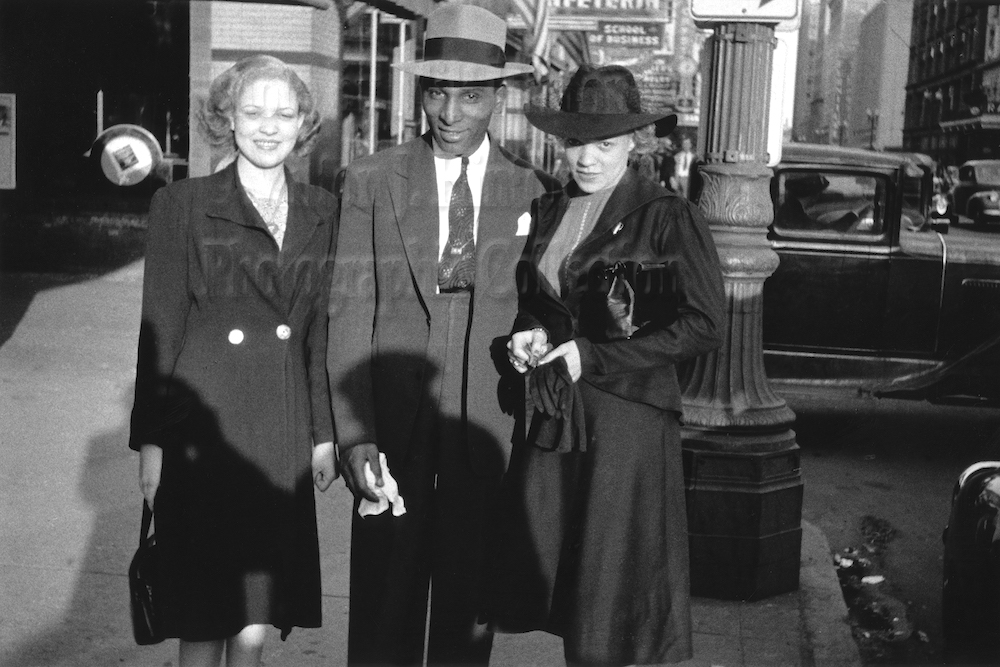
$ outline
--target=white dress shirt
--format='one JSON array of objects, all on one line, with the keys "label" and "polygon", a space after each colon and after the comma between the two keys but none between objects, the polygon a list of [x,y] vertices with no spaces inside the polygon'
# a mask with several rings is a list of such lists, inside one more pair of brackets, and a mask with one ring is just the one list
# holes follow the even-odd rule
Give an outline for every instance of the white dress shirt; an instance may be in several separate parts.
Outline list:
[{"label": "white dress shirt", "polygon": [[680,177],[688,177],[689,175],[691,165],[693,161],[694,155],[693,151],[679,151],[675,157],[675,176]]},{"label": "white dress shirt", "polygon": [[[435,156],[434,160],[436,176],[439,210],[439,258],[443,255],[449,236],[449,227],[448,212],[453,187],[461,172],[461,158],[442,158]],[[467,177],[474,205],[474,238],[478,238],[478,226],[483,184],[490,148],[490,144],[488,134],[479,147],[470,155],[467,170]]]}]

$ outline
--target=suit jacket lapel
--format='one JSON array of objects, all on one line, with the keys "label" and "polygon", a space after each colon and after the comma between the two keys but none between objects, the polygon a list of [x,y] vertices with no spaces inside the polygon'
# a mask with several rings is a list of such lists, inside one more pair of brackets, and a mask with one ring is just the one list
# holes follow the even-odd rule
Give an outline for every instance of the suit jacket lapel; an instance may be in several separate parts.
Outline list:
[{"label": "suit jacket lapel", "polygon": [[[512,194],[517,188],[513,166],[492,139],[482,189],[476,241],[477,269],[477,281],[494,288],[505,283],[496,281],[509,280],[513,286],[515,264],[522,252],[525,237],[516,237],[517,218],[522,212],[515,211],[511,205]],[[510,275],[497,275],[497,272],[508,272]],[[476,295],[484,293],[488,290],[478,290]]]},{"label": "suit jacket lapel", "polygon": [[387,175],[388,187],[403,248],[411,273],[423,299],[436,292],[439,239],[439,223],[437,185],[435,168],[429,135],[425,135],[422,141],[416,142],[406,159],[399,161],[396,171]]}]

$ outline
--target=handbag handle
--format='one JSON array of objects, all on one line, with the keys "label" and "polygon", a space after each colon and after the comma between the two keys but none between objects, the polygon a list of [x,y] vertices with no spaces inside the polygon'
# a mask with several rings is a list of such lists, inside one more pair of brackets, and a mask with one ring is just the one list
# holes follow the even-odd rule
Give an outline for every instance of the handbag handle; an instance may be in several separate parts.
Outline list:
[{"label": "handbag handle", "polygon": [[153,511],[146,500],[144,498],[143,506],[142,524],[140,538],[140,546],[143,545],[148,535],[153,515]]}]

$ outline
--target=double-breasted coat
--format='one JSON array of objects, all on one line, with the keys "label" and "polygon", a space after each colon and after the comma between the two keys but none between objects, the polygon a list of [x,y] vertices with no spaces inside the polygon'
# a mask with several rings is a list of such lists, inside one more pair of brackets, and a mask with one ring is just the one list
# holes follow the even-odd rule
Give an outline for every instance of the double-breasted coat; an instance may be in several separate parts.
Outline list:
[{"label": "double-breasted coat", "polygon": [[[421,662],[429,577],[434,576],[429,655],[452,651],[450,660],[469,664],[480,659],[484,644],[474,638],[485,509],[506,465],[515,431],[514,406],[521,400],[520,379],[507,368],[504,344],[518,304],[513,274],[526,237],[532,201],[558,183],[492,143],[486,167],[478,220],[475,287],[470,297],[438,294],[439,205],[431,136],[425,136],[350,164],[345,184],[337,265],[332,293],[329,368],[338,446],[342,450],[361,443],[375,443],[385,455],[408,509],[405,516],[355,517],[352,541],[349,662]],[[445,417],[441,401],[454,405],[451,417]]]},{"label": "double-breasted coat", "polygon": [[[552,286],[537,268],[566,212],[571,188],[541,198],[519,272],[520,306],[514,331],[544,327],[553,346],[574,339],[580,352],[582,375],[577,382],[585,416],[586,440],[570,453],[558,453],[526,443],[516,447],[501,493],[501,521],[495,551],[490,617],[497,629],[518,632],[540,629],[562,635],[568,662],[611,665],[672,663],[691,656],[686,520],[678,418],[683,407],[675,364],[718,347],[724,320],[724,293],[718,256],[707,225],[693,205],[626,168],[591,232],[567,258],[564,286]],[[635,283],[632,337],[606,337],[606,285],[602,267],[635,262],[671,278]]]},{"label": "double-breasted coat", "polygon": [[321,619],[318,543],[311,476],[312,445],[334,439],[326,372],[327,306],[337,228],[337,201],[326,190],[293,181],[288,173],[288,226],[280,249],[240,185],[235,165],[210,176],[179,181],[156,192],[151,204],[144,275],[142,315],[130,447],[154,444],[163,448],[163,468],[155,502],[155,526],[161,557],[161,591],[167,634],[191,641],[229,637],[250,623],[271,623],[286,632],[293,626],[317,627]]}]

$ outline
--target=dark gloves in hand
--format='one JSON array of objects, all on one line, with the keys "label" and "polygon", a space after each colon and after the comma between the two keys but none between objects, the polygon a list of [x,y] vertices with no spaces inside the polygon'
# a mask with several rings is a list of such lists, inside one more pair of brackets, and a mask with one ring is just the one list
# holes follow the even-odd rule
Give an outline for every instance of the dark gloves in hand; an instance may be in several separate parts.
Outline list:
[{"label": "dark gloves in hand", "polygon": [[551,362],[543,365],[536,366],[527,373],[527,382],[529,396],[536,410],[554,418],[560,418],[568,400],[573,384],[565,358],[559,357]]},{"label": "dark gloves in hand", "polygon": [[578,385],[572,381],[565,359],[560,357],[551,362],[534,368],[528,372],[527,379],[529,403],[535,410],[528,436],[529,442],[541,448],[560,453],[586,450],[586,430],[582,398]]}]

